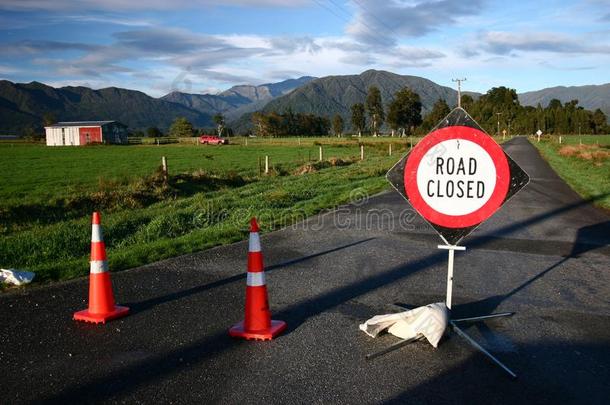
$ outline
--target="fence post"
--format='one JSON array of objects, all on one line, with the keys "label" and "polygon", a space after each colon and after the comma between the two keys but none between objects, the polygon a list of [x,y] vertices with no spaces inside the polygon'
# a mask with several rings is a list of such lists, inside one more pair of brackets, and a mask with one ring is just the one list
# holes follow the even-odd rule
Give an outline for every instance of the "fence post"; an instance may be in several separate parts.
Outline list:
[{"label": "fence post", "polygon": [[364,160],[364,146],[362,143],[360,146],[360,160]]},{"label": "fence post", "polygon": [[320,146],[319,149],[319,161],[322,161],[323,159],[323,153],[322,146]]},{"label": "fence post", "polygon": [[563,136],[559,135],[559,144],[562,144],[562,137]]},{"label": "fence post", "polygon": [[167,183],[168,179],[168,169],[167,160],[165,156],[162,156],[162,169],[164,182]]},{"label": "fence post", "polygon": [[268,174],[269,172],[269,157],[267,154],[265,157],[265,174]]},{"label": "fence post", "polygon": [[390,142],[389,147],[389,156],[393,155],[392,154],[392,145]]}]

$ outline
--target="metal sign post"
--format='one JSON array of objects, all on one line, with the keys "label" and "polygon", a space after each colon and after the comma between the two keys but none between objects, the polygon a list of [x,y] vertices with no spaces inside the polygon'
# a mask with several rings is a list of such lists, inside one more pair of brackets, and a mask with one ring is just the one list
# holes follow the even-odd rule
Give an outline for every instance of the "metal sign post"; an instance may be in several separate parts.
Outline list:
[{"label": "metal sign post", "polygon": [[[470,337],[457,325],[462,322],[478,322],[493,318],[513,315],[512,312],[499,313],[455,319],[451,316],[455,251],[463,251],[467,248],[457,244],[492,215],[515,194],[529,182],[529,177],[477,123],[461,107],[457,107],[429,134],[424,138],[388,172],[387,178],[392,185],[437,232],[446,244],[437,247],[448,251],[448,264],[446,306],[449,312],[448,327],[514,378],[517,375]],[[383,351],[387,352],[411,342],[404,340]]]},{"label": "metal sign post", "polygon": [[447,284],[446,305],[449,310],[451,310],[453,282],[454,254],[455,250],[465,251],[467,249],[463,246],[447,245],[438,245],[438,248],[448,250],[448,265]]}]

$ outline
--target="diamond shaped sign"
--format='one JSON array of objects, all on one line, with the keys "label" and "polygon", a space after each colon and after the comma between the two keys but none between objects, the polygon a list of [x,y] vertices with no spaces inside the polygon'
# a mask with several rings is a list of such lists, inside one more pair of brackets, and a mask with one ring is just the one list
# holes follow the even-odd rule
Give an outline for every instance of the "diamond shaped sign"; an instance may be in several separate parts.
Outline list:
[{"label": "diamond shaped sign", "polygon": [[529,182],[529,177],[475,121],[464,109],[457,107],[446,117],[406,155],[391,168],[386,177],[391,184],[436,231],[447,244],[455,245],[491,216],[505,203]]}]

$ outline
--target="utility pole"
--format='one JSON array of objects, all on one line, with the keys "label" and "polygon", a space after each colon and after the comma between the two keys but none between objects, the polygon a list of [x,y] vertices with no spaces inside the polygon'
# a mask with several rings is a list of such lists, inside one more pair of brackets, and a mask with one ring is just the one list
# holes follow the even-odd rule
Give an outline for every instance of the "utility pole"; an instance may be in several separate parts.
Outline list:
[{"label": "utility pole", "polygon": [[465,78],[462,79],[452,79],[452,82],[457,82],[458,86],[458,107],[461,108],[461,82],[468,80]]},{"label": "utility pole", "polygon": [[498,138],[500,134],[500,124],[499,119],[502,114],[501,112],[496,112],[497,118],[497,134]]}]

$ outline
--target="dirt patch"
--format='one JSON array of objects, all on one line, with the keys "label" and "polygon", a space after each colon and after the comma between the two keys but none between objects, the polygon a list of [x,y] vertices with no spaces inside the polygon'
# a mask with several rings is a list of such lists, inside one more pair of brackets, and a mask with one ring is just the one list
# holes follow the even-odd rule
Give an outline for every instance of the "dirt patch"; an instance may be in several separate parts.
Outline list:
[{"label": "dirt patch", "polygon": [[319,162],[305,164],[297,168],[294,172],[295,175],[302,175],[315,172],[329,167],[346,166],[353,164],[355,160],[348,159],[346,160],[335,157],[332,157],[327,160]]},{"label": "dirt patch", "polygon": [[567,145],[569,146],[564,146],[559,149],[559,155],[567,157],[574,157],[585,160],[600,162],[610,158],[610,151],[606,150],[598,145],[580,145],[576,146],[572,145]]}]

